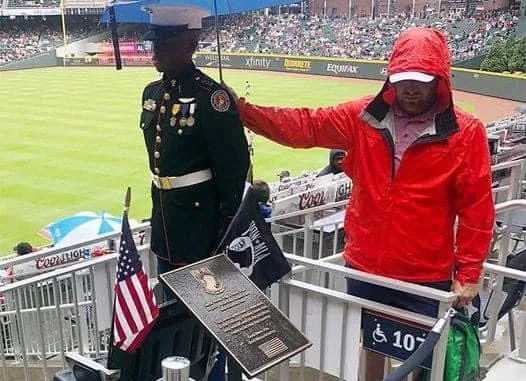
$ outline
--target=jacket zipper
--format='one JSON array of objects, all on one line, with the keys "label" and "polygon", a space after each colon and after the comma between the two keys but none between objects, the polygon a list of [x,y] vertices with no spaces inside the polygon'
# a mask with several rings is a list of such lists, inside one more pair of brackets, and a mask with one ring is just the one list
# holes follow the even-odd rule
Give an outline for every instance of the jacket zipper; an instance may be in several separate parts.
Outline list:
[{"label": "jacket zipper", "polygon": [[391,154],[391,178],[390,189],[393,182],[395,174],[394,162],[395,160],[395,152],[394,141],[392,135],[389,131],[388,129],[384,128],[380,130],[382,134],[386,140],[390,150]]}]

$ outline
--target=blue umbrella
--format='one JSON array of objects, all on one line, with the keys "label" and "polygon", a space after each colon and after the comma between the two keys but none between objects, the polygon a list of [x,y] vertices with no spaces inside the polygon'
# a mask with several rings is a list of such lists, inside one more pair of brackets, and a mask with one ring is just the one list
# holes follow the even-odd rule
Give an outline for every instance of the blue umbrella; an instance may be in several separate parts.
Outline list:
[{"label": "blue umbrella", "polygon": [[110,24],[111,32],[115,56],[116,69],[120,70],[122,67],[118,40],[117,23],[148,23],[149,19],[148,14],[142,9],[146,6],[154,4],[195,6],[209,10],[211,14],[215,15],[215,22],[216,36],[218,48],[219,70],[219,77],[222,82],[222,74],[218,19],[219,15],[233,14],[280,5],[296,3],[297,1],[292,0],[138,0],[134,1],[115,1],[108,6],[101,17],[101,21]]},{"label": "blue umbrella", "polygon": [[64,246],[78,243],[87,240],[92,239],[110,232],[119,232],[121,228],[122,219],[103,212],[102,213],[85,211],[59,220],[46,226],[43,230],[42,234],[50,237],[55,246]]},{"label": "blue umbrella", "polygon": [[[106,9],[101,17],[101,22],[110,22],[109,10],[113,7],[115,11],[116,23],[148,23],[148,14],[142,10],[143,6],[154,4],[188,5],[200,7],[209,10],[211,14],[223,15],[240,13],[260,9],[281,5],[293,4],[299,2],[296,0],[203,0],[138,0],[134,1],[118,1],[111,3]],[[215,10],[215,2],[217,2],[217,14]]]}]

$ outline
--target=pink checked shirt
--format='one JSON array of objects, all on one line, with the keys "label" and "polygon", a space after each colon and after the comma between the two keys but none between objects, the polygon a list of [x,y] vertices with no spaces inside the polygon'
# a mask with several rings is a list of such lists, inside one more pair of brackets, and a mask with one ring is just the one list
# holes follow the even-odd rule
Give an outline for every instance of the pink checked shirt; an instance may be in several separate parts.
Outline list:
[{"label": "pink checked shirt", "polygon": [[[432,126],[435,113],[434,107],[425,113],[420,115],[414,116],[407,115],[398,107],[394,106],[394,129],[393,136],[395,151],[395,173],[398,171],[402,157],[407,148],[421,135]],[[430,133],[436,133],[433,129]]]}]

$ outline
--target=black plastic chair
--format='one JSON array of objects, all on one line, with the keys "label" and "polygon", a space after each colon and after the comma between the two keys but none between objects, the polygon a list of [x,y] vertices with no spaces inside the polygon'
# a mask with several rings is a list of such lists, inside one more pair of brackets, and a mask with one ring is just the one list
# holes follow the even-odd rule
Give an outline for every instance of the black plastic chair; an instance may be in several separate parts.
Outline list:
[{"label": "black plastic chair", "polygon": [[[503,291],[505,295],[504,299],[500,302],[500,306],[498,314],[498,321],[507,314],[509,318],[510,338],[510,347],[512,351],[516,347],[514,331],[513,309],[519,305],[526,292],[526,282],[505,277],[503,283]],[[472,301],[473,307],[478,310],[474,313],[475,316],[474,320],[479,322],[479,327],[484,328],[489,320],[488,309],[491,300],[494,296],[493,289],[488,293],[479,293],[478,297]],[[506,267],[522,271],[526,271],[526,248],[509,255],[506,261]]]}]

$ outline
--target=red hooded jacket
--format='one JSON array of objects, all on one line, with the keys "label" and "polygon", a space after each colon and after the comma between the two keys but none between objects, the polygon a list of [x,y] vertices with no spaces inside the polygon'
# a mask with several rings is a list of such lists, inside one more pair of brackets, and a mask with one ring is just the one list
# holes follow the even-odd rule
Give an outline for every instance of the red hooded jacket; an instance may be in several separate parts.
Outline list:
[{"label": "red hooded jacket", "polygon": [[[488,253],[494,220],[494,207],[491,188],[491,174],[488,145],[483,124],[472,116],[455,108],[452,101],[450,75],[450,58],[445,37],[438,31],[427,28],[413,28],[401,34],[395,44],[388,68],[388,74],[410,71],[425,72],[439,77],[438,92],[438,110],[430,133],[419,137],[404,153],[398,172],[394,173],[394,146],[392,137],[394,90],[387,81],[377,97],[367,97],[332,107],[319,109],[262,107],[249,104],[243,98],[238,102],[242,122],[253,131],[281,144],[297,148],[320,147],[346,150],[347,154],[344,164],[344,172],[354,181],[345,219],[346,244],[344,256],[347,263],[360,270],[411,282],[436,282],[450,280],[453,276],[462,283],[477,283],[483,263]],[[455,221],[459,217],[455,236]]]}]

